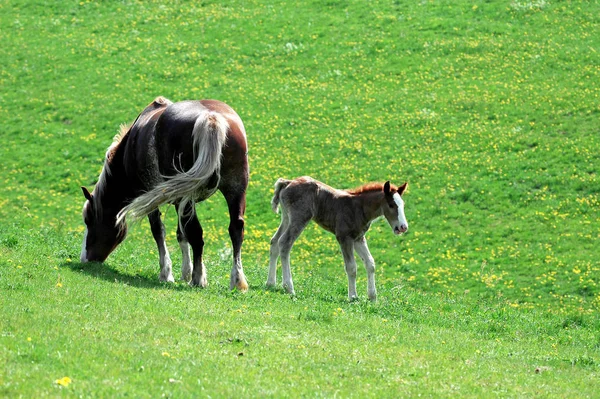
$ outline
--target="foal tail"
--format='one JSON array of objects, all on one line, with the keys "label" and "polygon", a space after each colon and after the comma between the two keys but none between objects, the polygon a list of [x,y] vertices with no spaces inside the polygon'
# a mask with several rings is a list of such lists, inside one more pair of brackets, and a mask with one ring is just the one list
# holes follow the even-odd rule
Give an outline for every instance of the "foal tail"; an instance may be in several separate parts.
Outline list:
[{"label": "foal tail", "polygon": [[194,163],[189,170],[180,172],[172,176],[166,177],[164,181],[140,196],[120,211],[117,217],[117,224],[121,223],[126,217],[134,221],[138,220],[150,213],[162,205],[168,203],[178,203],[179,216],[181,218],[187,205],[193,205],[197,201],[202,189],[205,189],[214,173],[219,171],[221,164],[222,149],[225,143],[229,126],[225,118],[219,114],[206,110],[197,119],[192,131],[193,141]]},{"label": "foal tail", "polygon": [[288,180],[280,178],[276,181],[274,188],[275,187],[274,195],[271,201],[271,205],[272,209],[275,213],[278,213],[279,203],[280,202],[279,197],[280,191],[288,186],[291,182],[291,180]]}]

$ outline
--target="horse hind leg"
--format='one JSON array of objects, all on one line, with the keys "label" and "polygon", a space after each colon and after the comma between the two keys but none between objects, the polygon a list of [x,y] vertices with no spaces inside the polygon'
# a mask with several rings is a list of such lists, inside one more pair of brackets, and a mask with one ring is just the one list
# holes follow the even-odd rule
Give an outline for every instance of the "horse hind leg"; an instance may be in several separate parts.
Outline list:
[{"label": "horse hind leg", "polygon": [[[202,259],[204,243],[203,236],[203,230],[199,222],[193,204],[188,204],[185,209],[182,216],[180,216],[179,221],[181,228],[182,235],[187,239],[185,242],[191,245],[193,253],[193,264],[191,274],[191,280],[190,285],[204,288],[208,285],[207,278],[207,271]],[[185,249],[186,244],[184,244]]]},{"label": "horse hind leg", "polygon": [[358,298],[356,290],[356,277],[357,267],[354,255],[354,242],[350,238],[342,237],[338,237],[338,242],[340,246],[344,261],[345,267],[346,272],[348,280],[348,299],[351,301],[357,300]]},{"label": "horse hind leg", "polygon": [[181,276],[181,280],[189,283],[191,281],[193,268],[192,261],[190,255],[190,246],[188,240],[183,232],[181,227],[181,223],[178,222],[177,231],[177,239],[181,250],[182,256]]},{"label": "horse hind leg", "polygon": [[279,257],[280,253],[279,244],[279,240],[286,229],[287,229],[289,222],[287,214],[284,208],[281,206],[281,223],[278,229],[275,234],[272,238],[270,242],[270,259],[269,264],[268,277],[266,285],[271,287],[276,285],[276,277],[277,261]]},{"label": "horse hind leg", "polygon": [[229,233],[233,249],[233,264],[230,279],[230,290],[236,288],[242,292],[248,291],[248,284],[243,269],[241,257],[241,250],[244,238],[244,218],[246,199],[245,190],[240,192],[226,188],[222,188],[223,194],[227,202],[230,216]]},{"label": "horse hind leg", "polygon": [[284,289],[291,295],[295,295],[294,287],[292,279],[290,260],[290,255],[291,249],[294,243],[300,235],[312,217],[310,215],[288,214],[289,222],[286,230],[281,235],[278,242],[279,248],[279,254],[281,259],[283,284]]},{"label": "horse hind leg", "polygon": [[166,243],[165,238],[165,228],[160,218],[162,213],[157,209],[149,214],[148,218],[153,236],[158,248],[159,253],[160,273],[159,277],[160,281],[171,282],[175,282],[172,273],[172,263]]}]

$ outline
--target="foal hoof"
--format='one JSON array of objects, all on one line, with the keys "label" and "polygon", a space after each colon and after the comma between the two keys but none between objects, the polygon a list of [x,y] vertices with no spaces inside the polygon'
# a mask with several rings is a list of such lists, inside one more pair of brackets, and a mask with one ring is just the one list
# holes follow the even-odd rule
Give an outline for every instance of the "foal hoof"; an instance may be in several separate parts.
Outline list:
[{"label": "foal hoof", "polygon": [[287,284],[284,284],[284,288],[287,293],[291,296],[295,296],[295,292],[293,287],[288,286]]}]

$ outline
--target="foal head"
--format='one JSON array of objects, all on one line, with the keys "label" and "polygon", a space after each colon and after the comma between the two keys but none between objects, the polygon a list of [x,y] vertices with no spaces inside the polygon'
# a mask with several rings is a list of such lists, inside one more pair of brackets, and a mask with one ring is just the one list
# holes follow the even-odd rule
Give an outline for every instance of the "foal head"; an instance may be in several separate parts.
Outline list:
[{"label": "foal head", "polygon": [[401,196],[405,191],[407,187],[407,182],[397,188],[392,188],[388,180],[384,185],[383,189],[385,201],[382,206],[384,215],[396,235],[400,235],[408,230],[408,225],[404,211],[404,202]]},{"label": "foal head", "polygon": [[83,241],[80,261],[83,263],[91,261],[103,262],[116,247],[125,239],[127,232],[127,227],[125,223],[117,224],[117,219],[116,212],[112,212],[108,209],[102,209],[102,204],[84,187],[82,187],[83,193],[87,200],[83,209],[83,218],[86,226],[86,230]]}]

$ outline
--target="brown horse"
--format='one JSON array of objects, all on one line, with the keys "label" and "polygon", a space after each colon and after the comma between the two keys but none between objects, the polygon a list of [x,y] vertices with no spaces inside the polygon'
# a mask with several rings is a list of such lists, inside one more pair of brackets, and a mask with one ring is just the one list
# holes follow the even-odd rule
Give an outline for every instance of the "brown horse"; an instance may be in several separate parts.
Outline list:
[{"label": "brown horse", "polygon": [[[172,102],[159,96],[141,112],[130,128],[123,127],[107,151],[103,169],[92,193],[82,186],[86,200],[83,210],[83,216],[86,227],[80,262],[97,261],[102,263],[124,239],[127,231],[126,219],[137,220],[147,215],[160,255],[160,281],[173,281],[172,264],[165,241],[165,229],[160,217],[159,205],[174,204],[179,217],[176,236],[183,254],[182,279],[202,288],[207,285],[206,269],[202,260],[204,242],[202,228],[196,215],[195,203],[205,200],[218,190],[224,195],[230,214],[229,232],[233,247],[233,266],[230,279],[230,287],[245,291],[248,287],[241,262],[246,194],[249,176],[246,134],[242,121],[234,110],[222,102],[211,100]],[[193,251],[193,266],[190,257],[190,244]]]},{"label": "brown horse", "polygon": [[399,235],[407,231],[408,225],[404,212],[404,202],[401,196],[407,188],[407,182],[399,187],[391,185],[389,181],[384,184],[378,183],[370,183],[353,190],[339,190],[306,176],[292,180],[278,179],[271,204],[274,211],[281,207],[281,224],[271,240],[269,269],[267,286],[275,286],[277,259],[281,257],[283,280],[283,285],[287,292],[294,295],[294,290],[290,266],[290,252],[294,243],[309,222],[313,220],[320,226],[335,235],[341,249],[348,279],[348,297],[351,301],[357,298],[356,287],[356,266],[354,251],[358,253],[364,263],[367,273],[368,299],[375,300],[377,295],[375,285],[375,264],[366,242],[365,235],[374,219],[384,215],[395,234]]}]

